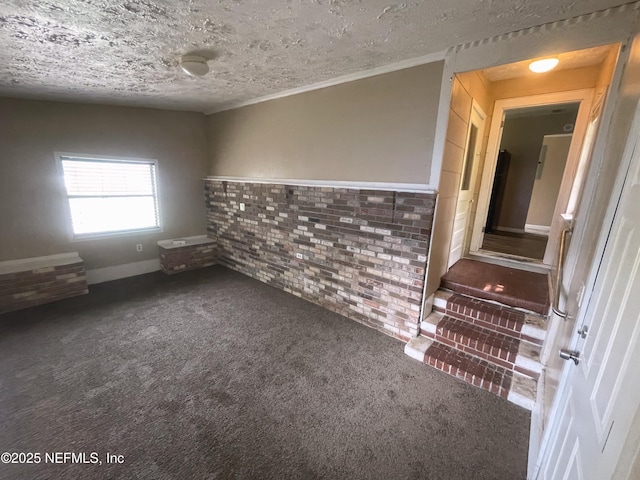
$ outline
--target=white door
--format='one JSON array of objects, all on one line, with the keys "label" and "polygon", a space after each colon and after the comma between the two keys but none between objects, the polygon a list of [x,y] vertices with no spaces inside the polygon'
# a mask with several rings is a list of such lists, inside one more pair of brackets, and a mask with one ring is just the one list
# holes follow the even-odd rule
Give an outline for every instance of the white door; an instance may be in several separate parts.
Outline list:
[{"label": "white door", "polygon": [[[640,376],[636,370],[640,361],[640,217],[640,140],[636,138],[630,166],[606,243],[590,300],[578,317],[577,325],[587,338],[577,335],[571,349],[579,353],[579,363],[572,368],[560,393],[561,397],[555,428],[555,436],[551,441],[548,457],[544,460],[538,478],[548,480],[571,479],[610,479],[613,472],[633,418],[640,405]],[[632,131],[631,136],[638,136],[638,131]]]},{"label": "white door", "polygon": [[474,184],[477,176],[479,159],[481,154],[485,115],[475,101],[472,105],[464,156],[464,161],[458,195],[449,256],[449,267],[461,259],[465,252],[467,236],[471,214],[473,198],[475,189]]}]

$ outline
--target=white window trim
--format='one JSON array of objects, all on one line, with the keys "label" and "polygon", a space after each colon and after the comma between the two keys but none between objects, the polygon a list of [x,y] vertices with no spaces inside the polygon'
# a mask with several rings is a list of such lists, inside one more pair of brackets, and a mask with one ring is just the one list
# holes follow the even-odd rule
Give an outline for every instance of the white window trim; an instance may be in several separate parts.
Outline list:
[{"label": "white window trim", "polygon": [[[160,175],[157,159],[144,158],[138,157],[126,157],[106,155],[101,155],[72,152],[54,152],[61,196],[64,207],[67,231],[70,242],[83,242],[93,240],[162,233],[164,231],[162,217],[162,210],[160,188]],[[81,234],[75,234],[73,228],[70,205],[65,183],[62,160],[67,157],[92,160],[107,160],[111,162],[141,163],[154,164],[155,170],[156,196],[156,200],[158,212],[158,226],[154,227],[112,232]]]}]

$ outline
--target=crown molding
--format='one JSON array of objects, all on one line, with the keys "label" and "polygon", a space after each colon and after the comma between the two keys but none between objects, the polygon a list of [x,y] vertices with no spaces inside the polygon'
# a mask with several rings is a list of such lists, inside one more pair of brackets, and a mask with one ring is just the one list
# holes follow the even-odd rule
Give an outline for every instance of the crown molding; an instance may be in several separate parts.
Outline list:
[{"label": "crown molding", "polygon": [[393,72],[417,66],[444,60],[446,52],[442,51],[423,56],[398,62],[391,64],[338,77],[309,85],[295,88],[245,101],[229,104],[219,108],[206,112],[207,115],[235,109],[264,102],[337,85],[351,82],[366,78]]}]

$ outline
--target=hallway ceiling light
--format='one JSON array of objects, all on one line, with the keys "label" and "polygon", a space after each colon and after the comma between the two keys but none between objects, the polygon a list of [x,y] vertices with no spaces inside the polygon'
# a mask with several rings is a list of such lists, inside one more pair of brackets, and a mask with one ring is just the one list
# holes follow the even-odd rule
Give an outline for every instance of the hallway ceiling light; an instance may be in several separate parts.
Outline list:
[{"label": "hallway ceiling light", "polygon": [[191,76],[202,76],[206,75],[209,71],[209,67],[205,58],[201,56],[195,55],[185,55],[180,58],[180,66],[184,72]]},{"label": "hallway ceiling light", "polygon": [[557,58],[545,58],[547,59],[542,59],[534,61],[530,63],[529,68],[532,72],[539,73],[543,73],[551,70],[556,67],[559,61]]}]

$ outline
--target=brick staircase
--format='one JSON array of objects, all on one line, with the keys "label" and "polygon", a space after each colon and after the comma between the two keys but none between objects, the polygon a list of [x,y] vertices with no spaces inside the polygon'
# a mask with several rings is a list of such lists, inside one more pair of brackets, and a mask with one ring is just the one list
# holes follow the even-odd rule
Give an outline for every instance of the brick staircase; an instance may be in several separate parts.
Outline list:
[{"label": "brick staircase", "polygon": [[530,410],[534,407],[538,380],[542,367],[539,360],[541,348],[546,334],[546,318],[534,312],[514,308],[489,300],[484,300],[459,293],[439,289],[435,296],[433,311],[421,324],[420,335],[409,342],[405,347],[405,353],[431,366],[471,384],[486,390]]}]

